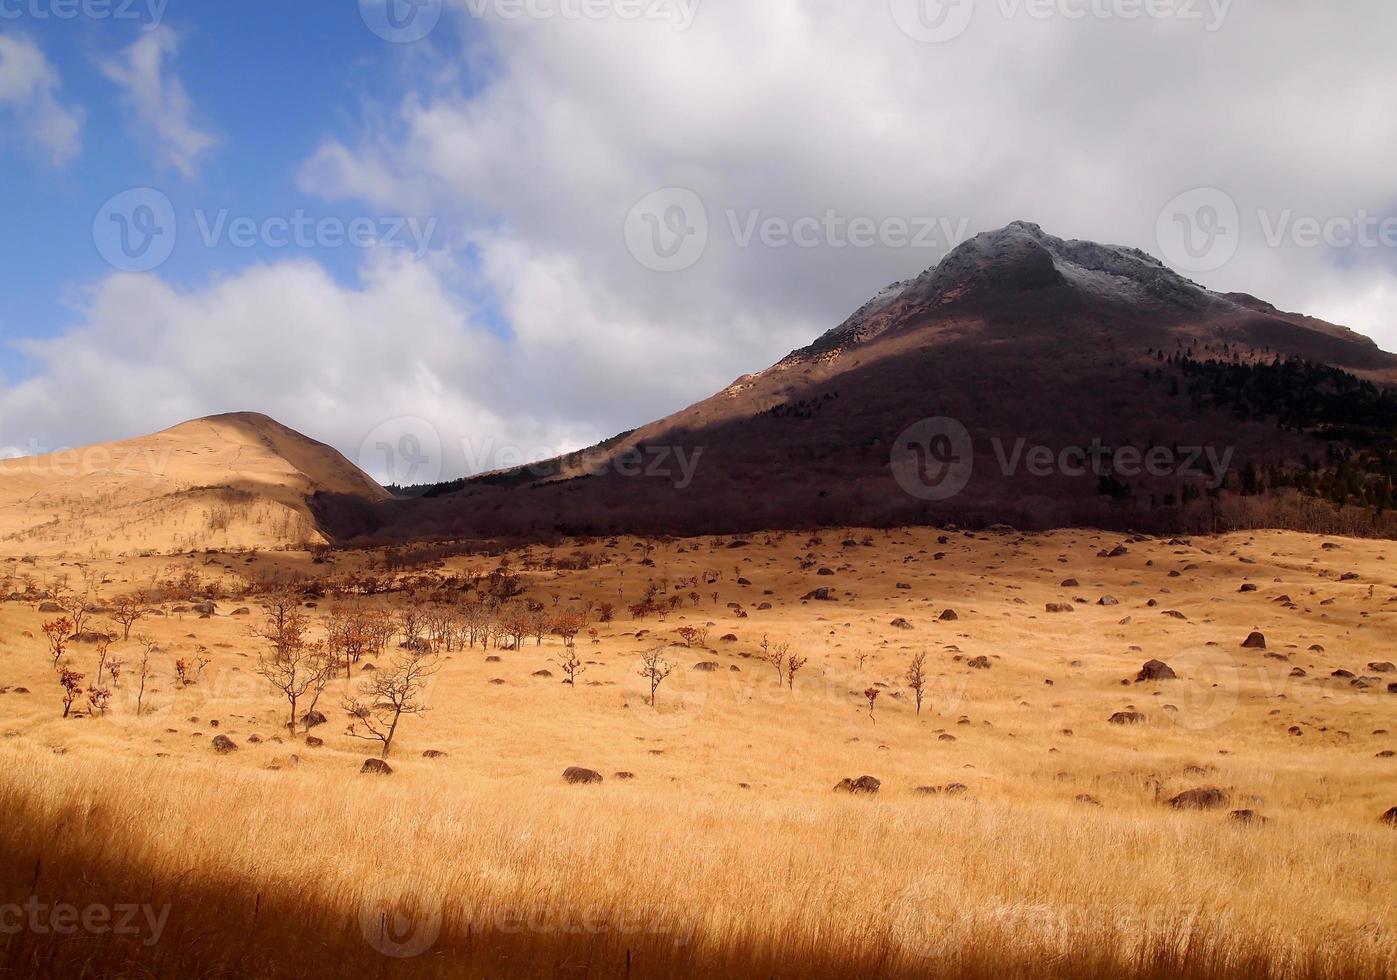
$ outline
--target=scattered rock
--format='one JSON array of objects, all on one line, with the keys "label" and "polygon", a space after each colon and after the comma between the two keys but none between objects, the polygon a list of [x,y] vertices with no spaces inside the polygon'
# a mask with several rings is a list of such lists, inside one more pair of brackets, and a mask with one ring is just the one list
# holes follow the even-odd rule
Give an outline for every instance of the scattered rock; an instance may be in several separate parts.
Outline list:
[{"label": "scattered rock", "polygon": [[215,736],[212,740],[212,745],[215,751],[219,754],[227,754],[235,751],[239,748],[234,741],[227,735],[222,734]]},{"label": "scattered rock", "polygon": [[570,784],[595,784],[603,782],[603,778],[599,772],[580,767],[569,767],[563,774],[564,780]]},{"label": "scattered rock", "polygon": [[881,781],[869,775],[864,775],[855,779],[846,778],[836,785],[835,790],[847,792],[851,794],[875,794],[881,789]]},{"label": "scattered rock", "polygon": [[1229,801],[1229,795],[1223,790],[1213,787],[1201,787],[1185,791],[1175,796],[1168,801],[1169,806],[1176,809],[1194,809],[1207,810],[1220,808],[1226,806]]},{"label": "scattered rock", "polygon": [[1238,809],[1232,811],[1229,815],[1230,818],[1241,823],[1251,825],[1263,825],[1268,822],[1267,818],[1250,809]]},{"label": "scattered rock", "polygon": [[957,621],[959,617],[957,613],[952,609],[948,608],[942,612],[938,618],[941,621]]},{"label": "scattered rock", "polygon": [[1265,635],[1258,631],[1253,631],[1242,644],[1242,648],[1253,649],[1266,649],[1267,643]]},{"label": "scattered rock", "polygon": [[449,757],[447,753],[439,750],[430,749],[424,751],[422,754],[422,758],[432,760],[445,758]]},{"label": "scattered rock", "polygon": [[307,730],[327,723],[327,719],[325,715],[317,710],[313,710],[306,713],[301,719],[301,723]]},{"label": "scattered rock", "polygon": [[366,759],[360,770],[360,774],[383,775],[391,775],[393,770],[386,761],[379,759]]},{"label": "scattered rock", "polygon": [[1158,660],[1150,660],[1144,664],[1136,678],[1137,683],[1153,681],[1176,680],[1178,675],[1166,664]]},{"label": "scattered rock", "polygon": [[1144,723],[1147,719],[1143,713],[1136,711],[1121,711],[1114,714],[1108,719],[1109,723],[1117,725],[1128,725]]},{"label": "scattered rock", "polygon": [[890,626],[894,628],[905,630],[912,630],[913,628],[912,624],[905,618],[899,617],[890,622]]},{"label": "scattered rock", "polygon": [[1046,611],[1053,614],[1064,613],[1073,613],[1075,610],[1071,603],[1048,603],[1046,606]]},{"label": "scattered rock", "polygon": [[987,670],[991,669],[991,663],[987,656],[982,655],[974,658],[967,662],[967,666],[972,669],[983,670]]}]

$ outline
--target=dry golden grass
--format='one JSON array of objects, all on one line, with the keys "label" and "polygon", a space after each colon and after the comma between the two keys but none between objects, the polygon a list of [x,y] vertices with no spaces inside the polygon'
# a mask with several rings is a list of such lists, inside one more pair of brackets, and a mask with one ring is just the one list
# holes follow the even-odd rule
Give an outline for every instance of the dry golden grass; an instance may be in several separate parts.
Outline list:
[{"label": "dry golden grass", "polygon": [[[1274,534],[1134,544],[1122,559],[1095,557],[1120,537],[1067,532],[1023,538],[876,532],[873,548],[792,536],[735,550],[707,541],[658,545],[650,568],[629,539],[601,552],[611,563],[583,572],[526,574],[530,596],[560,602],[640,594],[647,579],[721,572],[702,600],[661,622],[621,619],[577,644],[590,665],[576,690],[534,675],[561,647],[454,652],[434,683],[431,714],[405,722],[387,779],[356,774],[372,746],[346,738],[336,695],[319,749],[275,739],[284,709],[255,678],[246,618],[169,616],[141,625],[164,644],[161,665],[202,647],[215,661],[201,686],[181,691],[164,681],[147,716],[133,718],[125,695],[109,717],[59,721],[57,690],[36,634],[43,616],[23,603],[0,606],[0,685],[32,691],[0,695],[0,785],[9,818],[0,829],[1,901],[169,905],[160,938],[0,932],[0,967],[17,976],[490,976],[880,976],[1385,977],[1397,972],[1397,832],[1377,819],[1397,798],[1391,735],[1397,697],[1327,677],[1391,658],[1393,578],[1384,543],[1349,541],[1327,552],[1314,537]],[[658,636],[711,621],[709,650],[670,650],[677,667],[653,709],[642,703],[635,659]],[[1196,785],[1218,786],[1269,821],[1248,827],[1219,812],[1177,812],[1163,801]],[[764,632],[812,657],[795,691],[777,689],[773,670],[752,657]],[[898,680],[912,652],[928,652],[929,702],[918,718]],[[1121,686],[1151,656],[1170,662],[1184,678],[1172,684]],[[838,779],[870,773],[884,781],[874,798],[832,793]],[[1122,604],[1049,616],[1044,604],[1107,594]],[[150,576],[147,565],[109,565],[110,591]],[[573,764],[603,772],[602,786],[565,786],[560,772]],[[1252,628],[1264,629],[1279,660],[1237,646]],[[1107,716],[1132,705],[1149,716],[1142,726],[1109,726]],[[213,733],[233,736],[240,750],[218,757],[208,746]],[[803,593],[828,584],[840,601],[801,603]],[[960,796],[915,794],[914,789],[965,783]],[[862,690],[887,683],[870,720]],[[964,659],[984,654],[992,669],[968,670]],[[720,662],[717,674],[692,671],[695,661]]]}]

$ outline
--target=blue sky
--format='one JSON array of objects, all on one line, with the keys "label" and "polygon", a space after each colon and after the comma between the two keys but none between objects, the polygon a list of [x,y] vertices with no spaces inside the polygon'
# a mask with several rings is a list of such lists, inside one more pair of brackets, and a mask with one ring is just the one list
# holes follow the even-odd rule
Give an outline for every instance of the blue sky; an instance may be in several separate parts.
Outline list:
[{"label": "blue sky", "polygon": [[207,245],[196,216],[204,214],[211,229],[221,210],[258,221],[303,211],[311,217],[349,219],[364,212],[349,202],[332,202],[300,189],[299,170],[327,134],[359,128],[365,110],[422,66],[425,51],[387,43],[367,29],[354,4],[316,0],[239,0],[235,3],[171,0],[158,24],[178,36],[178,52],[169,62],[193,103],[192,124],[215,141],[191,176],[180,174],[141,131],[120,89],[101,68],[149,30],[151,19],[22,17],[0,18],[0,34],[34,41],[61,77],[58,100],[83,107],[82,151],[67,165],[55,167],[42,150],[0,127],[0,207],[12,232],[0,239],[0,267],[4,267],[6,288],[0,292],[0,370],[11,383],[30,374],[36,366],[9,340],[56,336],[72,322],[74,297],[113,271],[93,245],[93,219],[106,200],[132,187],[155,187],[172,200],[180,227],[175,252],[158,270],[163,279],[188,288],[251,263],[286,258],[290,251],[311,256],[342,282],[354,281],[358,260],[353,248],[235,247],[224,234],[213,248]]},{"label": "blue sky", "polygon": [[[0,269],[0,455],[131,437],[214,412],[261,410],[369,465],[365,450],[410,434],[434,459],[418,479],[445,478],[575,449],[681,409],[820,336],[890,283],[920,274],[965,237],[1024,219],[1056,235],[1141,247],[1213,289],[1240,291],[1353,328],[1397,349],[1397,203],[1394,192],[1397,7],[1388,0],[1153,0],[1144,16],[1138,0],[974,1],[940,21],[911,0],[168,0],[155,27],[123,18],[34,15],[108,0],[0,0]],[[315,234],[307,247],[275,244],[298,216],[358,229],[357,245]],[[420,16],[421,38],[386,40],[385,5]],[[1353,229],[1376,217],[1388,236],[1314,237],[1312,228]],[[149,266],[121,258],[122,233],[140,256]],[[238,247],[239,222],[251,222],[250,247]],[[221,232],[206,246],[199,219]],[[852,224],[877,230],[852,242]]]}]

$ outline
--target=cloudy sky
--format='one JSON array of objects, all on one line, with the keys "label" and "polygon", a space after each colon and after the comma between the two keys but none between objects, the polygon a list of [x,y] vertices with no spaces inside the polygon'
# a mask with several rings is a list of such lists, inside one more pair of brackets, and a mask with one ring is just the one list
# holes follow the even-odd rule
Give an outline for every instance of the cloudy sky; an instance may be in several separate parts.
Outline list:
[{"label": "cloudy sky", "polygon": [[216,411],[259,410],[333,444],[383,478],[436,479],[587,444],[680,408],[812,340],[888,283],[920,273],[958,239],[1022,217],[1058,235],[1141,246],[1213,288],[1244,291],[1358,329],[1397,350],[1397,7],[1388,0],[480,0],[203,0],[0,0],[0,200],[9,233],[0,239],[0,447],[27,452],[135,435]]}]

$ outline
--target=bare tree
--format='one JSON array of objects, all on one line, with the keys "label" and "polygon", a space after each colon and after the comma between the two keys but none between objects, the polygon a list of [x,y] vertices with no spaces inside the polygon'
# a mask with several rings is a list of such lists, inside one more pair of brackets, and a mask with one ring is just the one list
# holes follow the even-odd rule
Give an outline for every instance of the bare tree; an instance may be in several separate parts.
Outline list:
[{"label": "bare tree", "polygon": [[794,687],[794,683],[797,673],[808,663],[809,657],[800,657],[793,653],[787,656],[786,669],[788,686],[792,691]]},{"label": "bare tree", "polygon": [[58,668],[59,682],[64,691],[63,698],[64,707],[63,718],[69,717],[72,706],[81,692],[84,675],[63,664]]},{"label": "bare tree", "polygon": [[586,670],[573,648],[568,648],[568,654],[565,660],[553,660],[549,661],[562,668],[566,678],[564,683],[575,687],[576,678]]},{"label": "bare tree", "polygon": [[101,634],[97,643],[98,662],[96,674],[93,686],[101,689],[103,676],[106,671],[112,638],[105,634]]},{"label": "bare tree", "polygon": [[56,620],[44,622],[41,627],[49,647],[49,652],[55,668],[62,659],[66,651],[67,644],[73,632],[72,623],[67,617]]},{"label": "bare tree", "polygon": [[85,592],[82,596],[75,593],[66,593],[56,600],[57,604],[61,606],[71,621],[73,635],[77,636],[83,634],[83,627],[89,612],[89,607],[91,600],[91,592]]},{"label": "bare tree", "polygon": [[785,681],[786,658],[789,652],[789,643],[771,644],[767,636],[763,635],[761,643],[762,659],[773,665],[778,675],[778,686]]},{"label": "bare tree", "polygon": [[656,703],[656,696],[658,688],[674,669],[674,665],[670,663],[663,658],[666,648],[662,646],[650,650],[642,654],[642,665],[639,671],[639,675],[648,681],[650,690],[648,702],[652,708]]},{"label": "bare tree", "polygon": [[497,626],[501,635],[508,637],[512,644],[512,649],[521,650],[525,638],[529,633],[531,627],[529,613],[526,607],[520,603],[511,603],[501,611]]},{"label": "bare tree", "polygon": [[926,678],[924,668],[926,655],[923,651],[914,656],[904,676],[910,689],[914,692],[917,716],[922,708]]},{"label": "bare tree", "polygon": [[313,655],[317,655],[322,659],[321,668],[315,673],[310,686],[311,700],[302,718],[308,732],[312,725],[310,719],[315,712],[319,701],[326,687],[336,672],[336,658],[331,655],[329,645],[323,642],[319,642],[312,645]]},{"label": "bare tree", "polygon": [[257,672],[283,694],[289,704],[288,729],[294,733],[297,719],[297,707],[301,698],[319,682],[323,685],[323,676],[330,668],[330,661],[323,646],[307,642],[308,620],[304,615],[284,602],[274,600],[269,606],[266,624],[257,632],[270,646],[258,656]]},{"label": "bare tree", "polygon": [[403,717],[420,715],[429,710],[424,698],[428,679],[440,669],[440,663],[436,655],[429,651],[405,649],[394,658],[391,668],[381,668],[359,686],[364,700],[346,698],[343,707],[353,720],[346,733],[354,738],[382,742],[381,758],[388,758],[399,723]]},{"label": "bare tree", "polygon": [[551,626],[553,632],[561,638],[568,649],[572,649],[577,635],[586,624],[585,615],[571,611],[566,611],[558,614],[553,618]]},{"label": "bare tree", "polygon": [[133,596],[122,596],[116,600],[111,616],[114,621],[123,627],[123,641],[129,640],[132,627],[138,621],[145,616],[145,610],[141,603]]},{"label": "bare tree", "polygon": [[138,674],[139,682],[137,697],[136,714],[138,718],[141,714],[147,683],[153,673],[150,661],[151,655],[157,648],[156,642],[150,637],[137,637],[143,648],[142,657]]}]

